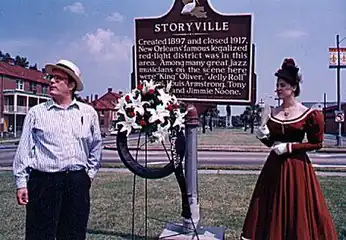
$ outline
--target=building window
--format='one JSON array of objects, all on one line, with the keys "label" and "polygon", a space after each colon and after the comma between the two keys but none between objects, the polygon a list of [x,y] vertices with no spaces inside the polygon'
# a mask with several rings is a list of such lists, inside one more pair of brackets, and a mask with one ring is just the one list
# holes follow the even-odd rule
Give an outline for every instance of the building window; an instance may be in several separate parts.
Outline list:
[{"label": "building window", "polygon": [[16,89],[19,90],[24,90],[24,81],[22,80],[16,80]]},{"label": "building window", "polygon": [[30,87],[29,85],[30,91],[36,91],[36,83],[32,82],[30,82]]},{"label": "building window", "polygon": [[47,94],[48,92],[48,87],[46,86],[42,86],[42,92],[43,94]]}]

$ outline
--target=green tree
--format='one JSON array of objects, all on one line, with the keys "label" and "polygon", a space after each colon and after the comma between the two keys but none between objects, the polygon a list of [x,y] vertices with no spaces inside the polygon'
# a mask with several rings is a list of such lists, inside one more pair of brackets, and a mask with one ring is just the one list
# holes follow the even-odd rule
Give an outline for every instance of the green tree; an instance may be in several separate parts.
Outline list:
[{"label": "green tree", "polygon": [[261,113],[262,109],[259,104],[253,104],[255,105],[247,106],[246,108],[241,116],[241,118],[244,124],[245,130],[245,132],[247,128],[247,124],[249,124],[250,125],[251,133],[253,133],[255,124],[259,122],[261,118]]},{"label": "green tree", "polygon": [[27,58],[25,57],[21,57],[17,55],[15,58],[15,65],[22,66],[20,67],[28,68],[29,64],[29,62]]},{"label": "green tree", "polygon": [[38,70],[37,65],[37,64],[33,65],[31,65],[30,64],[29,69],[35,70]]},{"label": "green tree", "polygon": [[12,58],[10,54],[8,53],[6,53],[2,55],[2,61],[3,61],[8,63]]}]

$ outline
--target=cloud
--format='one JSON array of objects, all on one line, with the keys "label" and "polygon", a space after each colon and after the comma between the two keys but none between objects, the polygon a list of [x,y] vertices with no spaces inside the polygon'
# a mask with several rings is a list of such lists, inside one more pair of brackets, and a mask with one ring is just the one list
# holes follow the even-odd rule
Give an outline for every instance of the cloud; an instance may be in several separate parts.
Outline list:
[{"label": "cloud", "polygon": [[125,91],[129,89],[130,79],[130,74],[132,70],[132,47],[133,43],[132,39],[126,36],[120,36],[108,29],[99,28],[94,31],[85,34],[74,41],[66,45],[64,50],[62,50],[62,46],[58,48],[61,52],[57,53],[62,57],[70,59],[80,66],[83,72],[83,78],[85,82],[85,93],[90,93],[94,92],[103,95],[108,87],[112,87],[116,91],[120,90]]},{"label": "cloud", "polygon": [[124,20],[124,19],[123,15],[119,14],[121,13],[115,12],[114,13],[107,17],[106,20],[112,22],[123,22]]},{"label": "cloud", "polygon": [[64,7],[64,11],[67,11],[78,14],[86,14],[83,4],[79,2],[76,2],[70,5],[68,5]]},{"label": "cloud", "polygon": [[131,51],[132,41],[128,37],[124,37],[118,36],[113,32],[111,30],[107,29],[98,28],[95,32],[91,32],[84,35],[81,39],[78,44],[92,56],[93,56],[96,61],[117,61],[128,60],[131,55]]},{"label": "cloud", "polygon": [[278,37],[290,39],[296,39],[308,36],[308,33],[300,30],[296,30],[292,29],[293,30],[290,30],[277,34]]},{"label": "cloud", "polygon": [[[112,87],[114,91],[128,91],[130,87],[130,76],[132,69],[132,51],[133,41],[130,37],[117,35],[116,33],[108,29],[99,28],[78,36],[76,36],[72,39],[55,39],[55,41],[38,39],[0,39],[0,43],[3,52],[8,52],[15,56],[18,53],[29,58],[30,64],[37,63],[40,70],[48,62],[53,63],[61,59],[67,59],[76,63],[80,68],[82,72],[82,77],[85,87],[81,95],[86,96],[92,93],[102,95],[106,92],[108,87]],[[47,49],[44,51],[37,51],[38,46],[43,49]]]}]

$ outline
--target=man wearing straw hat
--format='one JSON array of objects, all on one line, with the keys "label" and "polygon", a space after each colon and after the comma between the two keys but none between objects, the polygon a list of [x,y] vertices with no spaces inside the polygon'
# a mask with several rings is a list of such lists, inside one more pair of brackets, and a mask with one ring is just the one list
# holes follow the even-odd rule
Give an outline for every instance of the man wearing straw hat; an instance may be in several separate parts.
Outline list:
[{"label": "man wearing straw hat", "polygon": [[97,112],[89,105],[79,102],[74,97],[76,91],[83,91],[83,84],[81,80],[81,72],[75,64],[67,60],[61,60],[54,64],[47,64],[45,68],[48,78],[51,82],[49,90],[51,99],[44,103],[39,104],[31,108],[25,118],[21,138],[13,161],[13,171],[16,181],[18,204],[26,206],[26,240],[32,240],[69,239],[78,240],[86,238],[86,231],[90,209],[90,188],[92,180],[98,171],[101,154],[101,146],[102,142]]}]

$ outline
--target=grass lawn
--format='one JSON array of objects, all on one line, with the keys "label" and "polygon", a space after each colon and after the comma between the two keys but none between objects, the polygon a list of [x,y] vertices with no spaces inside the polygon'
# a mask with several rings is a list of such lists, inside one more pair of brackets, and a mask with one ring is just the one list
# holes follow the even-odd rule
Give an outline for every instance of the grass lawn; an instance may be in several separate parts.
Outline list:
[{"label": "grass lawn", "polygon": [[213,129],[213,131],[207,130],[205,134],[203,134],[200,130],[198,133],[198,143],[201,145],[209,145],[213,142],[213,145],[233,145],[238,146],[243,145],[262,146],[263,144],[257,139],[255,135],[250,133],[250,131],[246,132],[242,130],[238,129]]},{"label": "grass lawn", "polygon": [[[245,148],[243,147],[249,148],[253,148],[266,150],[268,148],[256,138],[255,134],[251,134],[249,129],[246,133],[241,129],[232,129],[216,128],[211,131],[207,129],[204,135],[200,129],[197,131],[198,141],[198,145],[201,147],[205,146],[206,147],[210,146],[227,148],[232,147]],[[341,147],[336,147],[334,141],[324,141],[324,148],[338,148],[345,149],[345,144]],[[136,147],[138,139],[129,140],[129,146]],[[148,147],[157,147],[161,148],[163,146],[157,143],[148,143]],[[140,146],[144,147],[145,143],[144,138],[140,142]],[[303,141],[307,141],[306,137]]]},{"label": "grass lawn", "polygon": [[[226,228],[226,239],[238,239],[248,204],[257,176],[253,175],[199,175],[199,191],[201,207],[201,224],[211,226],[222,226]],[[88,239],[102,240],[113,239],[131,239],[131,210],[133,175],[116,173],[100,173],[94,181],[92,188],[92,207],[88,229]],[[162,221],[176,222],[180,220],[180,197],[174,176],[163,179],[157,180],[148,180],[148,234],[154,239],[160,234],[166,224]],[[0,239],[13,240],[23,239],[25,213],[24,208],[17,205],[15,201],[13,179],[9,172],[0,172],[0,192],[2,201],[0,203]],[[346,237],[346,188],[346,177],[320,177],[321,184],[336,225],[340,238]],[[136,239],[143,239],[144,231],[144,180],[137,177],[136,224]]]},{"label": "grass lawn", "polygon": [[[214,131],[207,130],[204,135],[201,130],[197,132],[198,140],[198,145],[202,147],[204,146],[208,146],[212,145],[217,147],[218,146],[229,147],[250,146],[254,146],[257,148],[261,148],[266,149],[266,147],[257,139],[255,135],[248,132],[245,132],[241,130],[233,129],[222,129],[218,128],[213,130]],[[128,141],[128,146],[136,147],[139,139],[133,139]],[[162,148],[162,145],[159,143],[148,143],[148,147],[157,147]],[[144,149],[145,144],[145,140],[146,139],[142,138],[139,145]]]}]

